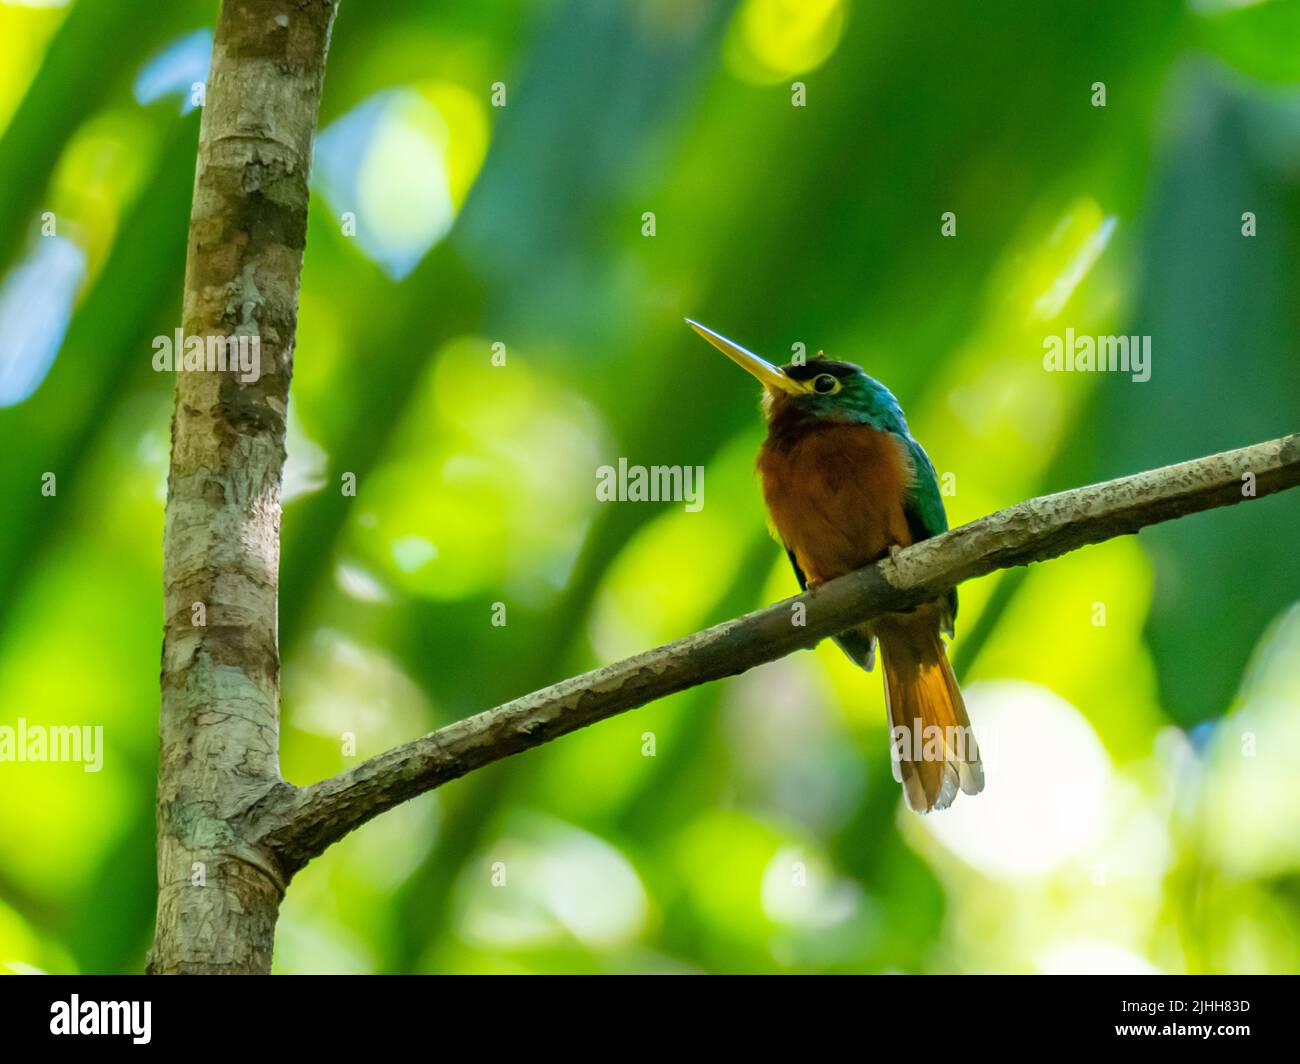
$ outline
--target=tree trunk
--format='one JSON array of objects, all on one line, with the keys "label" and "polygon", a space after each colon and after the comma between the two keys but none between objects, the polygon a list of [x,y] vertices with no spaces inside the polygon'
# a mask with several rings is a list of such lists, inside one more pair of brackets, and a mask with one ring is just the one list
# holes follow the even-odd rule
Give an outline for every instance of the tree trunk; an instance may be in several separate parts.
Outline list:
[{"label": "tree trunk", "polygon": [[246,840],[241,824],[252,806],[283,787],[278,770],[279,662],[277,628],[280,495],[299,278],[305,241],[312,148],[335,0],[225,0],[218,23],[202,121],[186,264],[183,328],[186,338],[241,339],[245,362],[232,370],[213,365],[214,353],[235,355],[236,346],[205,343],[205,368],[178,371],[164,543],[165,623],[161,679],[162,709],[157,817],[159,898],[150,972],[267,972],[270,968],[275,921],[286,881],[273,855]]}]

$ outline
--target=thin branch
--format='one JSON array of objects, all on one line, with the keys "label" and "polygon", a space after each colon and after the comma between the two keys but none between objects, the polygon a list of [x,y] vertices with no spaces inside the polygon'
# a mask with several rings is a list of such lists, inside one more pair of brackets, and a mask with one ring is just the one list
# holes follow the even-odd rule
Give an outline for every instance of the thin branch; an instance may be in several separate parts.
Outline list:
[{"label": "thin branch", "polygon": [[580,675],[455,723],[370,759],[351,770],[303,789],[283,789],[259,810],[250,832],[292,874],[344,835],[389,808],[476,769],[659,698],[769,662],[884,613],[909,609],[968,579],[1000,569],[1044,560],[1170,519],[1271,494],[1300,484],[1300,433],[1277,440],[1023,502],[906,549],[895,557],[831,581],[814,590],[633,657]]}]

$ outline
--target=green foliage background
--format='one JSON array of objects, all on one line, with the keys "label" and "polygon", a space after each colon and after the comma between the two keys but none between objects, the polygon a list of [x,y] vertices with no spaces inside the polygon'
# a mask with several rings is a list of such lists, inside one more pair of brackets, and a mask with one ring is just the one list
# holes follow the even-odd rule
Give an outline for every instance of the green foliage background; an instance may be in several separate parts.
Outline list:
[{"label": "green foliage background", "polygon": [[[304,785],[445,722],[794,592],[793,577],[767,531],[751,463],[761,435],[753,383],[681,326],[688,313],[781,362],[797,343],[860,362],[896,391],[941,474],[951,474],[954,524],[1026,497],[1280,435],[1297,429],[1300,217],[1300,7],[1293,1],[889,4],[864,0],[484,0],[474,3],[342,3],[330,55],[301,302],[282,554],[283,772]],[[306,869],[284,902],[277,971],[1296,971],[1300,964],[1300,497],[1279,497],[1209,514],[965,586],[955,657],[990,766],[988,792],[925,821],[904,811],[889,771],[880,677],[857,673],[829,646],[654,705],[458,781],[365,827]],[[173,381],[151,370],[152,340],[177,328],[198,119],[171,95],[141,104],[135,79],[168,45],[215,22],[212,3],[81,0],[62,6],[0,5],[0,303],[41,246],[45,210],[86,261],[56,358],[42,378],[19,328],[0,336],[0,384],[31,373],[39,386],[0,409],[0,724],[103,724],[105,768],[0,763],[0,969],[69,972],[140,970],[151,931],[162,515]],[[1152,380],[1042,371],[1042,338],[1065,331],[1152,336]],[[705,508],[595,501],[595,468],[618,460],[706,467]],[[368,114],[364,144],[324,157],[331,127]],[[414,266],[395,280],[394,247]]]}]

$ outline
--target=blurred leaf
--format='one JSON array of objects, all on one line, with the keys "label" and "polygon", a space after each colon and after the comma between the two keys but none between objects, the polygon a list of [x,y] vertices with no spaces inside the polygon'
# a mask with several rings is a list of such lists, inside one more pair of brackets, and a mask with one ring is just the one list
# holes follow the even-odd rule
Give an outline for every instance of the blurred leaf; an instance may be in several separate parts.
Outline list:
[{"label": "blurred leaf", "polygon": [[1197,42],[1245,74],[1265,81],[1295,82],[1300,80],[1300,0],[1255,0],[1245,3],[1222,0],[1202,0],[1197,6],[1207,9],[1194,23]]}]

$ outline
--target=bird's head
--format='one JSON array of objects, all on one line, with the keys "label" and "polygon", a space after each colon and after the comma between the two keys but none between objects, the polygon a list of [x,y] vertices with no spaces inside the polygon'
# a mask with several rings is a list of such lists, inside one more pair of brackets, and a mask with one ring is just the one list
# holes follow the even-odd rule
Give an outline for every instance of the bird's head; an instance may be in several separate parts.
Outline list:
[{"label": "bird's head", "polygon": [[688,324],[711,344],[759,380],[764,386],[763,410],[769,422],[791,415],[809,418],[862,422],[882,430],[907,432],[900,407],[889,390],[853,363],[829,359],[821,355],[802,363],[777,366],[699,323],[686,319]]}]

